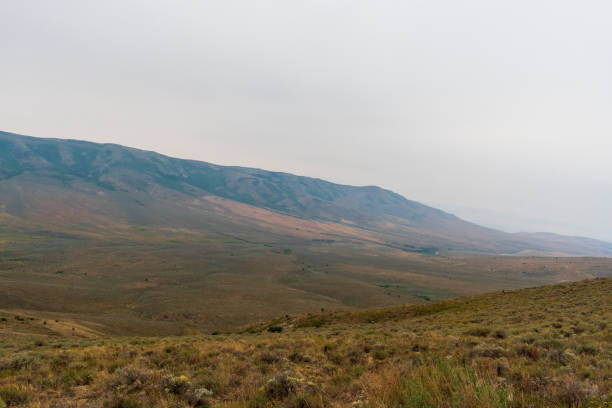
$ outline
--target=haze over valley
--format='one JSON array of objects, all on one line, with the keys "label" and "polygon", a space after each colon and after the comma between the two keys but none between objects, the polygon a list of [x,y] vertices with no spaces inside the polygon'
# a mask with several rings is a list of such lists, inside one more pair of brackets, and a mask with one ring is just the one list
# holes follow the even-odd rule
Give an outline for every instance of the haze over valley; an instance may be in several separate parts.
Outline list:
[{"label": "haze over valley", "polygon": [[612,3],[602,1],[372,0],[171,0],[27,0],[0,3],[0,408],[612,408],[612,114],[612,24]]}]

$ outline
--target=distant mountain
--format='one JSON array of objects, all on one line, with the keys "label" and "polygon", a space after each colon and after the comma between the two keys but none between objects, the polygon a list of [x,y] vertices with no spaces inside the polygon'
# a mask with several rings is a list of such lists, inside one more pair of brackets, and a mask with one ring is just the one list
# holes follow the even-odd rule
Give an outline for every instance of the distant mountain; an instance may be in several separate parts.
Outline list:
[{"label": "distant mountain", "polygon": [[110,144],[97,144],[83,141],[34,138],[0,131],[0,228],[51,233],[65,233],[96,237],[117,236],[132,237],[140,231],[173,231],[190,236],[231,234],[262,239],[270,235],[315,240],[353,240],[422,253],[469,252],[504,254],[542,254],[601,255],[612,254],[612,244],[590,239],[543,234],[510,234],[472,224],[455,216],[407,199],[396,193],[374,186],[358,187],[334,184],[323,180],[249,168],[221,166],[203,162],[172,158],[156,153]]}]

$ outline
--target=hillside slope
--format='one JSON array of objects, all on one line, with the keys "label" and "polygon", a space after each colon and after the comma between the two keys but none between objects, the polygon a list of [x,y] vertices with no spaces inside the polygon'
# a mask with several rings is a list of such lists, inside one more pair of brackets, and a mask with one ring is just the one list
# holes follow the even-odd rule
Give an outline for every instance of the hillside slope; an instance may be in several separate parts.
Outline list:
[{"label": "hillside slope", "polygon": [[[136,227],[143,227],[190,230],[191,234],[242,230],[247,236],[256,231],[269,231],[291,236],[301,236],[299,224],[306,220],[311,230],[319,232],[310,239],[329,239],[329,235],[375,243],[415,252],[548,253],[562,253],[574,255],[597,255],[612,254],[612,244],[589,239],[538,234],[509,234],[478,226],[378,187],[356,187],[335,184],[318,179],[248,168],[220,166],[208,163],[170,158],[159,154],[110,144],[98,144],[71,140],[41,139],[0,132],[0,227],[21,230],[37,230],[106,236],[117,236]],[[288,217],[279,222],[280,215]]]},{"label": "hillside slope", "polygon": [[612,361],[612,279],[591,280],[397,307],[353,312],[331,312],[283,317],[240,333],[205,336],[192,332],[182,337],[80,339],[72,335],[68,326],[64,336],[49,335],[44,329],[49,325],[63,325],[64,321],[47,323],[0,312],[0,396],[9,406],[56,407],[80,406],[93,408],[112,407],[311,407],[406,407],[441,408],[608,407],[612,402],[612,379],[610,372]]}]

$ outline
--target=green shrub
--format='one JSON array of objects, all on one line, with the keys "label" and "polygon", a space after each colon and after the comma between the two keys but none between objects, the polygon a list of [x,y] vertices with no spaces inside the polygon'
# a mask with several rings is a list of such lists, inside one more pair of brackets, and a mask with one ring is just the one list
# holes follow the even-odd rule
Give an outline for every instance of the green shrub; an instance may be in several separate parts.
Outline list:
[{"label": "green shrub", "polygon": [[302,381],[294,372],[289,371],[278,374],[267,382],[264,387],[265,392],[268,400],[282,400],[292,395],[295,395],[302,385]]},{"label": "green shrub", "polygon": [[536,361],[541,357],[542,351],[539,347],[527,344],[524,344],[517,347],[516,350],[517,355],[527,357],[531,359],[532,360]]},{"label": "green shrub", "polygon": [[30,369],[36,368],[40,366],[40,358],[35,355],[25,354],[23,355],[18,355],[14,357],[7,359],[0,360],[0,370],[18,370],[27,368]]},{"label": "green shrub", "polygon": [[206,370],[197,374],[197,375],[194,379],[194,383],[196,383],[200,386],[204,387],[209,390],[214,394],[218,394],[222,393],[223,389],[223,384],[221,380],[218,376],[213,370]]},{"label": "green shrub", "polygon": [[321,408],[326,406],[323,401],[321,395],[305,394],[303,395],[293,395],[289,396],[287,400],[284,401],[283,406],[289,408]]},{"label": "green shrub", "polygon": [[151,375],[149,371],[140,368],[132,365],[127,366],[116,369],[110,381],[111,386],[115,387],[124,386],[129,387],[134,390],[140,389],[142,386],[148,379]]},{"label": "green shrub", "polygon": [[374,352],[374,358],[377,360],[383,360],[387,358],[388,356],[388,352],[382,349],[379,349]]},{"label": "green shrub", "polygon": [[283,330],[284,329],[280,326],[269,326],[267,330],[272,333],[281,333]]},{"label": "green shrub", "polygon": [[179,376],[170,375],[166,375],[162,380],[161,384],[163,389],[172,394],[179,395],[185,395],[192,387],[191,383],[187,377],[183,375]]},{"label": "green shrub", "polygon": [[267,364],[272,364],[280,361],[281,360],[281,356],[277,353],[267,350],[265,350],[259,354],[258,359],[260,361]]},{"label": "green shrub", "polygon": [[438,302],[438,303],[419,305],[410,308],[412,312],[415,317],[425,316],[438,313],[440,312],[457,308],[457,305],[447,302]]},{"label": "green shrub", "polygon": [[319,328],[328,323],[329,323],[329,320],[323,316],[314,316],[301,320],[296,326],[296,328],[305,328],[312,327]]},{"label": "green shrub", "polygon": [[270,401],[268,399],[264,391],[260,391],[253,395],[250,399],[247,406],[249,408],[268,408],[272,406]]},{"label": "green shrub", "polygon": [[28,401],[29,397],[28,391],[17,387],[11,386],[0,388],[0,400],[3,400],[5,404],[9,407],[16,406],[24,404]]},{"label": "green shrub", "polygon": [[479,328],[474,328],[467,331],[466,334],[468,335],[480,337],[485,337],[489,335],[490,331],[490,329],[482,327],[477,327]]},{"label": "green shrub", "polygon": [[581,345],[578,347],[578,352],[582,354],[592,355],[596,355],[598,353],[599,349],[595,344],[590,343],[586,343]]},{"label": "green shrub", "polygon": [[69,386],[79,386],[88,385],[92,383],[94,379],[94,375],[89,369],[71,369],[64,375],[62,379],[64,383]]},{"label": "green shrub", "polygon": [[493,335],[495,338],[500,339],[505,339],[507,336],[506,332],[503,330],[496,330]]},{"label": "green shrub", "polygon": [[141,407],[139,403],[130,397],[115,397],[114,399],[104,404],[104,408],[139,408]]},{"label": "green shrub", "polygon": [[476,356],[494,358],[506,357],[508,353],[503,348],[495,346],[487,345],[479,345],[473,348],[471,355]]}]

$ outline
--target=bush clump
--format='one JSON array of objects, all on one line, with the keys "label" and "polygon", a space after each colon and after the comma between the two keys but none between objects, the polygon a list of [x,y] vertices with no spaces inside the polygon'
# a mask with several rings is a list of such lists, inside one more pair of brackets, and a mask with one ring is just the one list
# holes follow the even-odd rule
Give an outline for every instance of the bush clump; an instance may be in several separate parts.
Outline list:
[{"label": "bush clump", "polygon": [[165,392],[176,395],[188,403],[191,407],[208,407],[209,405],[206,398],[213,395],[213,392],[206,388],[202,387],[194,387],[190,380],[184,375],[179,376],[167,375],[162,378],[161,385]]},{"label": "bush clump", "polygon": [[191,387],[191,383],[185,375],[178,376],[168,375],[163,377],[162,382],[162,387],[166,392],[177,395],[183,395],[187,393]]},{"label": "bush clump", "polygon": [[111,387],[115,388],[120,387],[126,387],[132,390],[137,390],[141,388],[151,375],[151,374],[148,370],[144,370],[138,367],[131,365],[119,368],[114,372],[110,382]]},{"label": "bush clump", "polygon": [[27,355],[19,355],[12,358],[0,360],[0,370],[19,370],[27,368],[30,369],[38,368],[40,365],[40,359],[38,356],[26,354]]},{"label": "bush clump", "polygon": [[69,386],[80,386],[87,385],[91,384],[94,380],[95,376],[89,369],[74,369],[70,370],[64,375],[62,379],[65,384]]},{"label": "bush clump", "polygon": [[467,331],[466,334],[468,335],[480,337],[487,337],[490,333],[491,330],[488,328],[478,327],[480,328],[474,328]]},{"label": "bush clump", "polygon": [[296,328],[308,328],[310,327],[319,328],[329,323],[329,320],[323,316],[313,316],[308,318],[307,318],[300,321],[296,326]]},{"label": "bush clump", "polygon": [[283,330],[284,329],[280,326],[269,326],[267,330],[272,333],[281,333]]},{"label": "bush clump", "polygon": [[295,395],[299,392],[300,393],[307,391],[313,387],[313,385],[309,383],[292,371],[285,371],[285,372],[278,374],[267,382],[264,387],[265,393],[268,400],[283,400],[291,395]]},{"label": "bush clump", "polygon": [[475,347],[472,351],[472,355],[474,356],[494,358],[498,358],[507,356],[506,350],[500,347],[480,345]]},{"label": "bush clump", "polygon": [[27,390],[13,386],[9,386],[0,388],[0,400],[4,402],[6,406],[10,407],[22,405],[26,403],[29,398],[29,394]]},{"label": "bush clump", "polygon": [[539,347],[527,344],[524,344],[517,347],[516,351],[519,356],[522,356],[530,358],[532,360],[537,361],[541,356],[542,351]]},{"label": "bush clump", "polygon": [[496,330],[493,335],[495,338],[500,339],[505,339],[507,336],[506,332],[503,330]]},{"label": "bush clump", "polygon": [[116,396],[111,399],[111,400],[104,403],[104,408],[140,408],[141,406],[137,401],[130,397]]},{"label": "bush clump", "polygon": [[258,359],[260,361],[267,364],[272,364],[280,361],[282,357],[278,354],[268,350],[265,350],[259,354]]},{"label": "bush clump", "polygon": [[564,366],[566,366],[574,360],[576,359],[576,355],[568,351],[554,350],[550,350],[547,355],[549,359],[558,363]]}]

